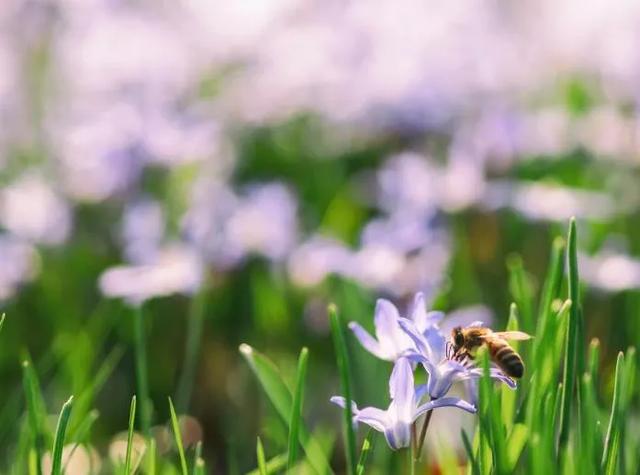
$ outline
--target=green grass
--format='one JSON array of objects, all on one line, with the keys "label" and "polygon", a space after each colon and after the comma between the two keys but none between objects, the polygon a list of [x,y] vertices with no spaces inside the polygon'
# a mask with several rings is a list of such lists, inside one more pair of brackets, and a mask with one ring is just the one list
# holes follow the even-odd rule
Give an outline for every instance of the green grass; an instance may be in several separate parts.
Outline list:
[{"label": "green grass", "polygon": [[65,439],[67,427],[71,413],[73,402],[73,395],[64,403],[59,415],[52,452],[52,464],[51,475],[62,475],[62,462],[63,448],[65,444]]}]

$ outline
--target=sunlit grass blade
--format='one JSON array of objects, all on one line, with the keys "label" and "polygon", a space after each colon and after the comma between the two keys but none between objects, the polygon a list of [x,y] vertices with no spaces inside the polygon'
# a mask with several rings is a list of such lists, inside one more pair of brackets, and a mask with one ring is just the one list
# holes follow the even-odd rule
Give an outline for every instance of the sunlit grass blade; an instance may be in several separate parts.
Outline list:
[{"label": "sunlit grass blade", "polygon": [[135,419],[136,411],[136,397],[137,396],[133,395],[130,405],[130,410],[128,427],[127,442],[126,454],[125,461],[125,475],[131,475],[131,460]]},{"label": "sunlit grass blade", "polygon": [[206,473],[206,468],[204,459],[200,458],[198,458],[195,463],[194,471],[194,475],[205,475]]},{"label": "sunlit grass blade", "polygon": [[262,444],[260,437],[257,437],[256,452],[257,459],[258,469],[260,475],[268,475],[263,445]]},{"label": "sunlit grass blade", "polygon": [[577,232],[575,219],[571,218],[567,240],[568,252],[568,284],[569,298],[572,302],[569,317],[568,328],[565,341],[565,351],[562,401],[561,406],[559,440],[558,446],[560,455],[565,450],[569,441],[573,404],[575,400],[574,393],[576,374],[576,357],[581,345],[578,341],[580,323],[577,321],[581,317],[579,298],[579,283],[577,253]]},{"label": "sunlit grass blade", "polygon": [[342,324],[339,316],[337,307],[331,304],[328,309],[338,368],[340,376],[342,394],[346,401],[345,407],[343,411],[343,428],[345,440],[347,471],[348,475],[354,475],[356,471],[356,455],[355,434],[353,424],[351,385],[351,379],[348,356],[347,347]]},{"label": "sunlit grass blade", "polygon": [[507,458],[509,473],[513,473],[528,439],[528,428],[523,424],[519,423],[512,426],[511,430],[507,438]]},{"label": "sunlit grass blade", "polygon": [[51,475],[62,475],[62,457],[66,431],[73,404],[73,396],[71,396],[64,404],[61,410],[58,420],[52,452],[52,466]]},{"label": "sunlit grass blade", "polygon": [[599,365],[600,353],[600,344],[599,339],[595,338],[591,340],[589,347],[588,372],[591,376],[592,384],[597,388],[597,378]]},{"label": "sunlit grass blade", "polygon": [[306,375],[308,356],[308,348],[303,348],[300,353],[298,363],[295,389],[289,426],[288,449],[288,456],[287,471],[291,470],[296,460],[299,441],[299,433],[300,421],[302,417],[302,409],[304,397],[304,386]]},{"label": "sunlit grass blade", "polygon": [[537,366],[543,352],[543,348],[551,337],[554,322],[550,319],[553,314],[553,302],[559,297],[562,285],[562,281],[564,276],[565,248],[565,242],[563,238],[557,237],[553,242],[548,271],[542,291],[536,333],[536,337],[533,342],[533,358]]},{"label": "sunlit grass blade", "polygon": [[[502,423],[507,431],[511,429],[515,413],[517,396],[518,392],[510,388],[506,385],[501,385],[500,392],[500,407],[502,419]],[[506,327],[507,331],[515,331],[519,330],[518,311],[516,304],[512,303],[510,307],[510,312],[508,322]],[[518,346],[517,342],[509,342],[516,352],[518,350]]]},{"label": "sunlit grass blade", "polygon": [[[38,461],[42,459],[44,444],[49,442],[45,439],[46,427],[46,420],[47,416],[37,376],[30,361],[27,359],[22,362],[23,370],[23,386],[26,397],[27,409],[27,414],[31,435],[32,446]],[[37,465],[37,473],[41,474],[41,469],[39,462]]]},{"label": "sunlit grass blade", "polygon": [[[265,469],[267,474],[278,473],[285,469],[287,462],[288,458],[288,454],[284,453],[279,455],[272,458],[265,463]],[[259,467],[247,473],[247,475],[263,475]]]},{"label": "sunlit grass blade", "polygon": [[156,475],[156,460],[157,444],[155,438],[148,439],[148,448],[145,455],[146,474],[151,475]]},{"label": "sunlit grass blade", "polygon": [[[289,424],[293,401],[292,393],[284,382],[276,366],[267,358],[248,345],[242,344],[239,349],[278,414],[287,425]],[[299,440],[307,456],[308,460],[315,470],[321,474],[332,473],[325,451],[319,443],[306,429],[302,422],[299,429]]]},{"label": "sunlit grass blade", "polygon": [[627,456],[629,449],[627,442],[626,444],[627,434],[626,415],[629,414],[630,405],[634,394],[637,367],[635,347],[629,347],[625,356],[625,364],[623,372],[623,381],[624,383],[621,398],[621,406],[620,411],[622,415],[620,445],[620,473],[627,473]]},{"label": "sunlit grass blade", "polygon": [[360,455],[356,467],[356,475],[364,475],[366,467],[366,465],[371,453],[373,452],[375,445],[376,437],[376,433],[372,428],[367,434],[364,440],[360,451]]},{"label": "sunlit grass blade", "polygon": [[1,331],[4,325],[5,319],[7,314],[3,313],[2,314],[0,317],[0,331]]},{"label": "sunlit grass blade", "polygon": [[173,403],[170,397],[168,399],[170,411],[170,415],[172,428],[174,436],[174,440],[176,444],[178,451],[182,474],[183,475],[188,475],[188,469],[182,439],[179,423],[175,410]]},{"label": "sunlit grass blade", "polygon": [[509,272],[509,289],[517,305],[520,312],[522,328],[525,332],[531,333],[533,330],[533,291],[531,283],[525,271],[521,257],[517,255],[513,255],[508,257],[507,265]]},{"label": "sunlit grass blade", "polygon": [[624,388],[624,354],[620,352],[617,358],[615,374],[613,399],[608,427],[602,459],[601,466],[602,473],[609,475],[617,474],[617,466],[621,451],[620,448],[621,442],[620,437],[623,420],[623,415],[621,411],[621,406]]},{"label": "sunlit grass blade", "polygon": [[581,473],[597,473],[599,460],[597,460],[596,454],[602,453],[602,445],[598,428],[599,422],[599,411],[596,404],[595,393],[595,388],[591,373],[585,373],[581,379],[582,393],[582,402],[581,407],[583,424],[581,428],[581,448],[582,454],[578,461]]},{"label": "sunlit grass blade", "polygon": [[484,347],[479,354],[480,365],[483,369],[483,374],[480,379],[479,398],[479,418],[481,431],[488,436],[489,445],[492,455],[493,467],[497,473],[508,473],[508,464],[506,454],[506,444],[504,430],[501,419],[501,414],[493,385],[493,381],[490,376],[490,366],[488,353]]},{"label": "sunlit grass blade", "polygon": [[471,475],[480,475],[480,468],[477,460],[474,454],[471,442],[468,437],[466,432],[463,428],[461,431],[461,436],[463,441],[463,445],[465,449],[470,467]]},{"label": "sunlit grass blade", "polygon": [[140,419],[142,430],[146,438],[150,439],[151,413],[148,382],[148,373],[144,316],[142,303],[134,309],[134,337],[137,389],[137,393],[139,397],[140,411]]}]

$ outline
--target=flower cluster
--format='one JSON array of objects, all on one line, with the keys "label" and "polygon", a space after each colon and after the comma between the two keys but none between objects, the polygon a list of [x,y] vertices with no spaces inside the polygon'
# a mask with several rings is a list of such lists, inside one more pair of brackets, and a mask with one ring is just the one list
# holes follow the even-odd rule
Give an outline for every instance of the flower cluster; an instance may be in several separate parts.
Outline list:
[{"label": "flower cluster", "polygon": [[[421,415],[439,407],[456,407],[471,413],[476,413],[476,396],[475,381],[482,376],[482,370],[471,363],[456,361],[447,350],[448,341],[438,325],[444,316],[442,312],[427,312],[423,293],[417,293],[407,318],[401,317],[396,307],[389,301],[381,299],[377,302],[374,320],[376,338],[372,336],[357,323],[351,322],[349,326],[365,349],[380,359],[395,362],[389,383],[390,404],[387,410],[371,407],[360,409],[352,401],[352,407],[354,423],[363,423],[384,434],[389,446],[394,450],[409,446],[411,442],[411,427]],[[469,382],[471,402],[447,394],[455,382]],[[490,368],[490,376],[515,389],[516,383],[498,368]],[[427,384],[416,386],[414,380],[414,370],[420,364],[428,374]],[[344,408],[346,402],[343,397],[335,396],[330,401]],[[482,322],[472,322],[469,326],[479,326]],[[422,402],[428,396],[430,401]]]}]

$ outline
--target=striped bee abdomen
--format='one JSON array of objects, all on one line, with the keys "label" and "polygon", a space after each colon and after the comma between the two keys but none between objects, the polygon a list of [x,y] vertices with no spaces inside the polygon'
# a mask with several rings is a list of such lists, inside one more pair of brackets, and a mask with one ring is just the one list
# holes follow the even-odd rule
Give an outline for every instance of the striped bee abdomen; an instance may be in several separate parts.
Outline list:
[{"label": "striped bee abdomen", "polygon": [[507,375],[514,378],[521,378],[524,372],[524,365],[520,356],[516,352],[505,340],[495,338],[491,340],[488,345],[492,359],[502,370]]}]

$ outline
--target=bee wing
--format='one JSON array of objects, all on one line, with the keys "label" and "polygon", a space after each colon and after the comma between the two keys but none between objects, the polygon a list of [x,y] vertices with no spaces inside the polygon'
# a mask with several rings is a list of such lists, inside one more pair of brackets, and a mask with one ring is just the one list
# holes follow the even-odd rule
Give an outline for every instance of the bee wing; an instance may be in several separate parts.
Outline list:
[{"label": "bee wing", "polygon": [[508,340],[528,340],[532,338],[532,336],[526,333],[519,331],[505,331],[501,332],[494,332],[493,335],[500,338]]}]

